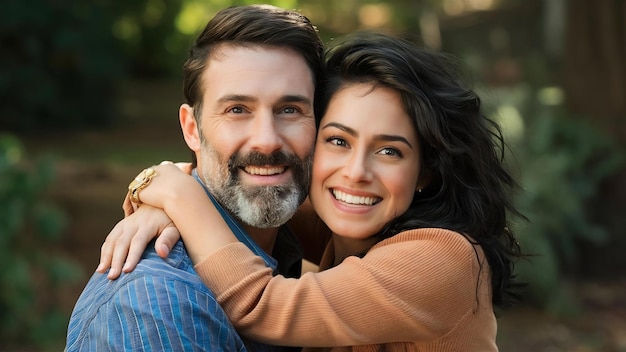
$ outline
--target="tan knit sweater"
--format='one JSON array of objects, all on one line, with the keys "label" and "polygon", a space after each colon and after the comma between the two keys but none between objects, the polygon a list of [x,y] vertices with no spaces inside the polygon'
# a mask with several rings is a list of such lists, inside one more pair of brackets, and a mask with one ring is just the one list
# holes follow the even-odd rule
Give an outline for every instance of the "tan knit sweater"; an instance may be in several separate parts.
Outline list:
[{"label": "tan knit sweater", "polygon": [[[441,229],[420,229],[404,232],[378,243],[362,258],[348,257],[339,265],[317,273],[306,273],[299,279],[287,279],[281,276],[273,277],[270,269],[242,243],[236,243],[223,248],[196,266],[197,271],[204,281],[214,292],[235,326],[245,336],[270,344],[312,347],[349,346],[328,348],[319,350],[349,351],[498,351],[495,343],[497,326],[492,307],[489,268],[482,251],[458,233]],[[322,260],[321,269],[327,268],[333,259],[331,242]]]}]

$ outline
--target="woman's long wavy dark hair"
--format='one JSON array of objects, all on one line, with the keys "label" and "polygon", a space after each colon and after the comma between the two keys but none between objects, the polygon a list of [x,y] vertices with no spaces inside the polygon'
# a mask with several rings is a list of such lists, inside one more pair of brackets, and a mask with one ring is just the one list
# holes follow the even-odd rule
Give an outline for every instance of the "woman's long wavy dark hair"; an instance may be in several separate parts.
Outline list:
[{"label": "woman's long wavy dark hair", "polygon": [[326,81],[316,98],[316,116],[323,116],[331,97],[344,86],[353,83],[371,83],[393,89],[401,95],[404,107],[418,133],[422,161],[420,177],[428,183],[422,192],[416,193],[408,211],[394,220],[378,235],[381,240],[408,229],[435,227],[449,229],[463,234],[482,248],[491,269],[492,299],[495,306],[507,306],[518,298],[516,290],[519,285],[514,282],[513,266],[515,259],[521,256],[520,247],[508,225],[507,217],[511,215],[521,216],[512,203],[512,193],[518,186],[503,164],[505,146],[500,127],[481,113],[481,100],[473,90],[468,87],[453,68],[448,56],[422,48],[402,39],[381,34],[357,33],[331,43],[326,50]]}]

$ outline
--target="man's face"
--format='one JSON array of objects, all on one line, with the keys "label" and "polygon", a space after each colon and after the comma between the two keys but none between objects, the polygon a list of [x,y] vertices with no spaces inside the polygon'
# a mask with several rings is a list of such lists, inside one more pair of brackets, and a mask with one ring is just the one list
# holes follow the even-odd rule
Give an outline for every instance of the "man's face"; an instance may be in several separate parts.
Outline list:
[{"label": "man's face", "polygon": [[199,131],[198,169],[204,182],[217,199],[230,211],[245,223],[258,228],[270,228],[282,225],[291,217],[306,196],[309,187],[312,155],[316,130],[313,112],[314,85],[311,72],[304,59],[300,55],[285,49],[260,47],[239,47],[224,45],[213,54],[202,77],[204,95],[202,104]]}]

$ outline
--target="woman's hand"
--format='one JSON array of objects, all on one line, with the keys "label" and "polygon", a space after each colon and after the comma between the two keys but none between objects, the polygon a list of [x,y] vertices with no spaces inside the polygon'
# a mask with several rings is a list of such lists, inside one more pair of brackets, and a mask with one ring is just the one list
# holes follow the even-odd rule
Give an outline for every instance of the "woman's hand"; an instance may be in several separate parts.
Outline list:
[{"label": "woman's hand", "polygon": [[176,166],[172,164],[162,164],[151,168],[154,172],[149,181],[144,187],[139,189],[135,194],[142,204],[146,204],[163,209],[171,219],[180,233],[186,245],[187,252],[194,263],[198,263],[211,254],[227,245],[238,241],[225,221],[208,196],[200,183],[193,177],[183,172]]},{"label": "woman's hand", "polygon": [[[131,202],[127,194],[123,204],[125,218],[116,224],[105,240],[100,250],[100,263],[96,271],[104,274],[110,267],[107,277],[112,280],[117,279],[122,272],[130,272],[134,270],[148,244],[156,236],[155,249],[160,258],[167,258],[170,251],[180,238],[180,233],[165,212],[161,209],[145,204],[140,208]],[[186,175],[190,175],[193,168],[190,163],[174,163],[165,160],[160,165],[174,165]],[[170,166],[169,170],[164,168],[163,173],[180,176],[181,172],[177,172]],[[166,196],[157,192],[154,205],[162,205],[158,201]],[[172,177],[168,176],[167,180],[172,181]],[[189,181],[189,177],[184,181]]]},{"label": "woman's hand", "polygon": [[155,244],[155,248],[159,256],[166,258],[170,250],[180,238],[180,234],[168,216],[163,210],[146,205],[142,205],[139,209],[116,224],[107,237],[101,248],[101,254],[100,263],[96,271],[103,273],[111,267],[107,277],[112,280],[118,278],[122,272],[130,272],[135,268],[147,245],[153,238],[158,236]]},{"label": "woman's hand", "polygon": [[[129,193],[128,192],[122,204],[122,208],[126,217],[135,212],[138,207],[137,204],[131,202]],[[191,175],[194,167],[192,163],[184,162],[177,162],[173,164],[177,166],[180,170],[189,175]],[[163,161],[160,165],[167,164],[172,164],[171,161]]]},{"label": "woman's hand", "polygon": [[175,207],[196,195],[200,195],[204,196],[204,191],[201,185],[191,176],[183,171],[173,163],[162,164],[143,171],[152,171],[152,175],[149,182],[136,193],[140,204],[146,204],[168,211],[167,206]]}]

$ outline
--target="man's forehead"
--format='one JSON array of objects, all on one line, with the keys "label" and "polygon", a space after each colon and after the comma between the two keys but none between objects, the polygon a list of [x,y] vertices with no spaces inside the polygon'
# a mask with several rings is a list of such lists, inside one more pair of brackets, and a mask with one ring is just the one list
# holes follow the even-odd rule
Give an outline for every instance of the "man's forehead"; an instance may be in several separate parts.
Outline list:
[{"label": "man's forehead", "polygon": [[289,96],[298,96],[312,98],[314,87],[312,72],[302,56],[289,49],[280,47],[264,45],[252,45],[246,46],[230,44],[222,44],[213,51],[201,77],[202,89],[204,93],[209,92],[212,98],[219,99],[219,97],[228,95],[252,98],[263,96],[271,96],[277,100]]},{"label": "man's forehead", "polygon": [[244,52],[280,52],[287,53],[301,57],[304,61],[304,56],[291,48],[273,45],[245,42],[226,41],[213,46],[207,58],[206,67],[213,61],[223,61],[234,55]]}]

